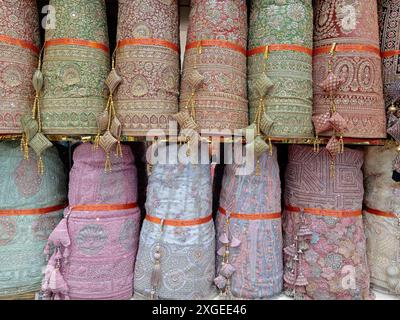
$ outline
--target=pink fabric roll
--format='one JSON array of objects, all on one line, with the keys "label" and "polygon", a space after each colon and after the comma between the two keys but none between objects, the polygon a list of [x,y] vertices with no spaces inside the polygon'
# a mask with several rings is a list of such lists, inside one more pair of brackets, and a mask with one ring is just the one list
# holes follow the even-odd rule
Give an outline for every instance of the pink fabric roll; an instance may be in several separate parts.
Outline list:
[{"label": "pink fabric roll", "polygon": [[138,243],[140,220],[140,210],[135,206],[137,198],[137,183],[136,170],[132,153],[128,146],[122,146],[123,158],[117,158],[112,154],[113,169],[111,173],[105,173],[104,168],[106,157],[102,150],[94,151],[91,144],[82,144],[74,151],[74,165],[70,174],[69,205],[65,212],[65,217],[51,235],[49,239],[49,244],[53,244],[55,249],[47,267],[42,287],[46,297],[57,299],[129,299],[132,295],[133,274]]},{"label": "pink fabric roll", "polygon": [[[325,130],[318,132],[317,125],[326,113],[332,112],[332,101],[334,100],[337,111],[344,119],[346,123],[342,133],[344,137],[363,138],[386,138],[386,120],[383,93],[382,72],[379,41],[379,32],[377,6],[377,0],[356,0],[352,1],[340,0],[316,0],[314,8],[315,12],[314,31],[314,58],[313,62],[314,96],[314,120],[317,124],[316,128],[319,135],[332,136],[332,130]],[[335,55],[331,58],[330,51],[335,42]],[[332,70],[330,73],[328,65],[330,60],[332,61]],[[316,120],[315,117],[322,118]],[[332,125],[327,128],[332,129]]]},{"label": "pink fabric roll", "polygon": [[284,277],[285,287],[288,294],[300,299],[333,300],[353,300],[370,299],[370,275],[367,263],[366,244],[361,213],[363,200],[363,175],[361,169],[363,162],[363,152],[358,150],[346,149],[344,153],[337,156],[335,163],[335,176],[331,177],[331,159],[327,150],[323,150],[318,153],[314,153],[313,148],[308,146],[290,146],[289,151],[289,161],[286,173],[284,224],[284,260],[285,264]]}]

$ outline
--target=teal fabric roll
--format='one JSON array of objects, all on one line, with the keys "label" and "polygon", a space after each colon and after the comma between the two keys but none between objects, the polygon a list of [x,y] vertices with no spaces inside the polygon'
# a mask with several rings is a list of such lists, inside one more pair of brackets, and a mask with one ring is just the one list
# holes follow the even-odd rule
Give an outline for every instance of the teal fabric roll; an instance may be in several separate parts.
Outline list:
[{"label": "teal fabric roll", "polygon": [[[57,208],[66,202],[66,177],[62,163],[55,148],[51,148],[44,153],[43,158],[45,166],[44,176],[39,175],[37,167],[37,159],[34,152],[30,150],[29,160],[25,160],[19,146],[19,142],[1,142],[0,147],[0,287],[0,297],[17,295],[39,290],[42,277],[42,270],[45,264],[45,256],[43,252],[48,237],[62,217],[62,209]],[[32,212],[36,209],[42,209],[40,214]],[[44,213],[43,209],[52,210]],[[20,210],[30,210],[29,214],[25,211]]]}]

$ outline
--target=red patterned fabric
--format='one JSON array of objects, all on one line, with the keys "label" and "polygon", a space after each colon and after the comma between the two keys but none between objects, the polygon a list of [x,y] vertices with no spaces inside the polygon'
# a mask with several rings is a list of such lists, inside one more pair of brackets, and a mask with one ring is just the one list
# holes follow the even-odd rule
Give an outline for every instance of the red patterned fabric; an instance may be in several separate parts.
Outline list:
[{"label": "red patterned fabric", "polygon": [[[314,114],[318,115],[326,112],[330,109],[331,101],[329,94],[318,85],[328,78],[328,62],[330,58],[329,52],[333,43],[337,44],[333,61],[333,72],[342,82],[340,87],[334,96],[338,111],[347,122],[348,130],[343,136],[358,138],[386,138],[385,130],[386,124],[382,82],[377,11],[377,2],[373,0],[356,0],[352,1],[340,0],[317,0],[315,4],[314,60],[313,64],[314,80]],[[331,136],[333,132],[325,132],[324,135]],[[332,81],[327,81],[331,83],[326,88],[332,87]]]},{"label": "red patterned fabric", "polygon": [[[192,0],[191,9],[183,76],[181,88],[180,110],[184,110],[190,101],[192,91],[188,79],[195,68],[204,76],[205,82],[196,90],[195,99],[195,119],[201,129],[238,129],[248,126],[248,110],[246,78],[247,18],[246,0]],[[201,49],[199,55],[199,45]]]},{"label": "red patterned fabric", "polygon": [[20,121],[21,116],[29,111],[33,103],[34,92],[32,84],[32,76],[36,67],[38,62],[37,58],[39,49],[39,23],[36,4],[35,0],[26,0],[22,1],[0,1],[0,106],[0,134],[11,134],[21,132]]}]

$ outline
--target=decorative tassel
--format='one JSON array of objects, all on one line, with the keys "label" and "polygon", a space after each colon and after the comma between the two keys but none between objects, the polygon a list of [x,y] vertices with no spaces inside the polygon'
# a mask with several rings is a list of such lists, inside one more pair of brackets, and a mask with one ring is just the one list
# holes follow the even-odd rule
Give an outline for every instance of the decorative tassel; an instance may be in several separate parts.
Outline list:
[{"label": "decorative tassel", "polygon": [[330,164],[330,177],[333,178],[335,177],[335,163],[334,159],[331,159]]},{"label": "decorative tassel", "polygon": [[99,131],[94,140],[93,147],[93,151],[94,151],[98,150],[99,146],[100,137],[100,133]]},{"label": "decorative tassel", "polygon": [[157,244],[156,249],[156,250],[154,254],[154,258],[155,260],[153,270],[151,275],[150,282],[152,287],[151,296],[152,299],[155,299],[156,292],[159,287],[161,280],[161,265],[160,261],[161,257],[160,248]]},{"label": "decorative tassel", "polygon": [[110,155],[108,152],[106,155],[105,168],[104,170],[107,174],[107,172],[111,172],[112,170],[112,166],[111,162]]},{"label": "decorative tassel", "polygon": [[256,176],[260,176],[261,175],[261,171],[260,160],[257,160],[256,167]]},{"label": "decorative tassel", "polygon": [[40,154],[38,161],[38,171],[41,176],[45,175],[44,174],[44,163],[41,155]]},{"label": "decorative tassel", "polygon": [[268,138],[269,152],[271,157],[273,155],[273,151],[271,138]]},{"label": "decorative tassel", "polygon": [[314,141],[314,153],[319,153],[320,149],[320,141],[318,135],[319,134],[317,134]]},{"label": "decorative tassel", "polygon": [[340,154],[344,153],[344,142],[343,137],[344,136],[340,135],[339,142],[340,148],[340,152],[338,153],[342,153]]},{"label": "decorative tassel", "polygon": [[116,156],[122,158],[123,156],[121,144],[120,140],[118,140],[116,148]]}]

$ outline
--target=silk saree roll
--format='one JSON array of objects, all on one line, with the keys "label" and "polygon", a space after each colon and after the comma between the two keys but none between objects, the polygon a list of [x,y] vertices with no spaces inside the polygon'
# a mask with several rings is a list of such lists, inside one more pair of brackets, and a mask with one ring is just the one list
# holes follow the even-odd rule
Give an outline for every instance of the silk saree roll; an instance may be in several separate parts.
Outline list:
[{"label": "silk saree roll", "polygon": [[152,129],[160,129],[167,130],[169,126],[169,120],[173,120],[171,116],[178,111],[179,80],[180,74],[178,0],[119,0],[118,45],[116,64],[117,71],[122,78],[122,82],[117,91],[115,99],[118,114],[123,125],[123,135],[140,135],[144,136]]},{"label": "silk saree roll", "polygon": [[[220,206],[216,220],[217,236],[217,275],[215,282],[221,293],[221,297],[231,295],[236,298],[249,299],[265,299],[270,298],[280,293],[282,289],[283,279],[282,242],[281,213],[281,193],[278,160],[275,146],[272,157],[269,153],[264,153],[259,160],[260,172],[258,176],[255,172],[247,175],[238,175],[238,165],[226,165],[220,199]],[[228,249],[229,254],[225,254]]]},{"label": "silk saree roll", "polygon": [[36,1],[32,0],[20,1],[11,1],[1,0],[0,3],[0,134],[15,134],[21,132],[20,117],[29,111],[33,103],[34,95],[34,90],[32,84],[32,76],[38,63],[38,54],[40,50],[39,27],[39,19],[37,11]]},{"label": "silk saree roll", "polygon": [[363,189],[363,175],[361,169],[363,162],[363,152],[359,150],[347,149],[336,158],[334,178],[330,172],[330,155],[325,148],[316,154],[311,146],[290,146],[289,151],[289,160],[285,176],[285,181],[284,240],[284,285],[287,294],[298,299],[329,300],[361,300],[370,298],[370,275],[367,263],[366,242],[363,225],[362,215]]},{"label": "silk saree roll", "polygon": [[400,191],[400,185],[392,179],[392,162],[397,153],[396,146],[388,143],[386,146],[373,148],[369,147],[366,151],[364,170],[364,182],[366,190],[364,200],[364,220],[367,243],[368,260],[371,273],[371,283],[373,288],[387,293],[400,295],[400,203],[399,199]]},{"label": "silk saree roll", "polygon": [[400,26],[399,22],[400,16],[400,1],[396,0],[382,0],[379,10],[379,20],[381,40],[381,45],[383,73],[384,94],[386,107],[390,106],[392,104],[396,104],[398,107],[398,101],[400,97],[400,70],[399,66],[400,62]]},{"label": "silk saree roll", "polygon": [[252,2],[250,20],[248,62],[248,83],[251,121],[255,121],[258,110],[264,113],[274,125],[268,132],[263,132],[268,136],[287,138],[308,138],[313,136],[312,115],[312,98],[313,94],[312,75],[313,21],[312,0],[295,1],[256,0]]},{"label": "silk saree roll", "polygon": [[159,144],[158,148],[159,160],[154,166],[148,183],[146,209],[147,214],[142,227],[134,279],[135,279],[135,293],[134,298],[141,299],[145,298],[183,300],[208,299],[216,295],[213,281],[215,274],[215,234],[212,216],[212,192],[211,169],[209,164],[195,164],[178,162],[178,148],[176,144],[171,144],[167,146]]},{"label": "silk saree roll", "polygon": [[105,109],[107,92],[105,82],[110,68],[106,8],[104,0],[51,0],[49,4],[55,8],[55,29],[50,28],[46,30],[46,39],[43,63],[44,84],[41,102],[43,129],[46,134],[72,135],[89,134],[97,134],[96,116]]},{"label": "silk saree roll", "polygon": [[314,53],[313,67],[314,91],[314,113],[313,118],[317,133],[321,136],[331,136],[335,134],[343,137],[360,138],[386,138],[386,120],[383,96],[382,70],[379,43],[379,31],[377,13],[377,1],[373,0],[329,0],[325,1],[317,0],[315,8]]},{"label": "silk saree roll", "polygon": [[48,149],[43,157],[46,167],[44,174],[39,174],[35,152],[30,152],[29,159],[25,161],[18,142],[1,142],[0,147],[0,241],[0,298],[15,296],[26,295],[31,292],[39,291],[42,278],[42,270],[46,263],[43,251],[49,236],[61,219],[66,200],[66,178],[62,163],[55,148]]},{"label": "silk saree roll", "polygon": [[[198,129],[208,132],[212,131],[221,132],[225,129],[231,130],[245,128],[248,123],[248,107],[246,81],[247,14],[246,0],[195,0],[191,2],[191,7],[183,73],[181,85],[180,111],[189,113],[197,125]],[[185,127],[180,122],[181,128]]]},{"label": "silk saree roll", "polygon": [[46,269],[42,286],[43,295],[45,299],[71,299],[75,300],[88,299],[104,300],[117,299],[130,299],[133,293],[132,281],[138,242],[140,222],[140,211],[137,204],[137,175],[132,152],[128,146],[122,146],[122,157],[116,157],[112,152],[111,157],[114,169],[110,172],[105,172],[104,167],[106,156],[102,150],[93,151],[91,144],[82,144],[74,152],[74,164],[70,173],[69,196],[69,206],[64,212],[64,218],[50,236],[46,249],[48,253],[53,248],[53,254],[50,258]]}]

